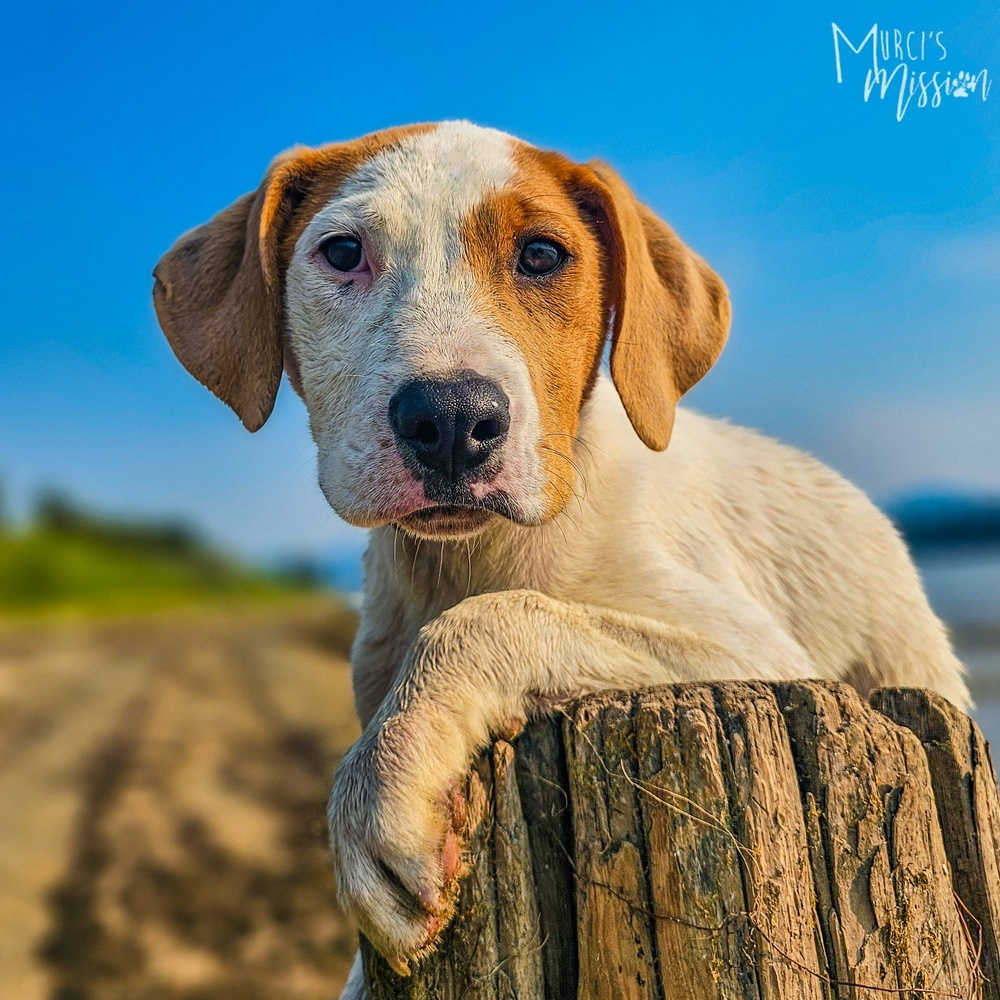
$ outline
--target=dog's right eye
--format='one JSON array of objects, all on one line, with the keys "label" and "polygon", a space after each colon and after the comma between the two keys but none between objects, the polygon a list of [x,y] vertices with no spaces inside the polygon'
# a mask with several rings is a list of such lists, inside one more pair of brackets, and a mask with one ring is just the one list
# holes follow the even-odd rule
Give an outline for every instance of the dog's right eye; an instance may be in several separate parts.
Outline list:
[{"label": "dog's right eye", "polygon": [[327,262],[336,270],[347,273],[356,273],[367,269],[364,251],[361,241],[352,236],[342,235],[333,237],[321,245],[320,249]]},{"label": "dog's right eye", "polygon": [[562,265],[566,258],[566,251],[558,244],[551,240],[536,238],[525,244],[521,252],[518,264],[518,268],[523,274],[534,277],[539,277],[547,275],[553,272]]}]

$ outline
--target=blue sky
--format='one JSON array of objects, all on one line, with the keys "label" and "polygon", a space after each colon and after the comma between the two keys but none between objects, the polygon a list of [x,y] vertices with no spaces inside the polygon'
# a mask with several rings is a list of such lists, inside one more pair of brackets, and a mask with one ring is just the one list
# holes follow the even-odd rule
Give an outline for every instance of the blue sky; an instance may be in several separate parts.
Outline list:
[{"label": "blue sky", "polygon": [[319,496],[303,408],[286,386],[271,422],[254,437],[178,366],[157,329],[149,297],[151,267],[176,236],[256,185],[271,156],[294,143],[318,144],[409,121],[462,117],[501,128],[579,158],[604,157],[723,274],[735,302],[733,334],[721,363],[691,395],[691,405],[765,430],[811,450],[881,498],[925,483],[1000,490],[1000,132],[1000,92],[910,110],[897,122],[894,101],[862,100],[865,58],[845,54],[843,83],[836,82],[831,21],[858,42],[871,27],[943,33],[947,59],[936,50],[914,71],[1000,70],[1000,9],[994,3],[814,3],[783,5],[650,3],[646,4],[414,5],[269,4],[248,0],[240,4],[26,5],[8,13],[0,53],[3,111],[0,355],[0,478],[22,510],[36,489],[52,483],[103,509],[188,516],[227,544],[252,555],[327,549],[350,537]]}]

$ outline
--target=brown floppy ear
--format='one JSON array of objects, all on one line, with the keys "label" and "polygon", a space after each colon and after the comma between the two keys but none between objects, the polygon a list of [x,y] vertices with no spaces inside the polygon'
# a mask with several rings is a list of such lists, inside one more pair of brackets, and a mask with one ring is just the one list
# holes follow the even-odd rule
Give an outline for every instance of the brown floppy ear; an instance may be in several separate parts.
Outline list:
[{"label": "brown floppy ear", "polygon": [[682,395],[703,377],[719,356],[729,332],[730,308],[726,286],[705,261],[688,249],[671,228],[637,200],[622,179],[608,166],[594,162],[588,166],[598,182],[590,186],[597,198],[598,225],[609,254],[609,304],[613,312],[611,374],[635,431],[649,448],[659,451],[667,448],[673,427],[675,406]]},{"label": "brown floppy ear", "polygon": [[287,168],[292,158],[287,154],[274,162],[257,191],[246,195],[202,225],[182,236],[155,266],[153,298],[159,323],[179,360],[190,373],[235,411],[249,431],[260,429],[272,411],[282,372],[282,280],[278,259],[279,235],[302,192],[296,189],[296,172]]}]

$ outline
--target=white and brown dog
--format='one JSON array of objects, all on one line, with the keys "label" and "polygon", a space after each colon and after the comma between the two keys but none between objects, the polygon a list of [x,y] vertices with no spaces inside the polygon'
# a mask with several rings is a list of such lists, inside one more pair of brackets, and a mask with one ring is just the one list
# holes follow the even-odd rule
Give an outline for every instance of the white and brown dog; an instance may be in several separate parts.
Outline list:
[{"label": "white and brown dog", "polygon": [[[362,618],[353,656],[355,703],[365,730],[338,770],[329,808],[333,851],[341,903],[398,971],[432,947],[453,906],[460,851],[452,823],[456,792],[474,752],[528,716],[589,691],[694,679],[816,677],[848,680],[864,693],[877,684],[927,686],[964,708],[970,703],[962,671],[896,531],[858,490],[809,457],[757,434],[675,408],[679,398],[711,368],[728,334],[729,307],[725,285],[606,165],[579,165],[494,130],[452,122],[395,129],[318,149],[295,149],[274,161],[259,188],[180,240],[156,268],[155,300],[160,322],[181,362],[255,430],[268,419],[283,370],[307,405],[323,493],[345,521],[370,528]],[[602,351],[611,336],[610,381],[601,371]],[[357,964],[347,994],[364,995]]]}]

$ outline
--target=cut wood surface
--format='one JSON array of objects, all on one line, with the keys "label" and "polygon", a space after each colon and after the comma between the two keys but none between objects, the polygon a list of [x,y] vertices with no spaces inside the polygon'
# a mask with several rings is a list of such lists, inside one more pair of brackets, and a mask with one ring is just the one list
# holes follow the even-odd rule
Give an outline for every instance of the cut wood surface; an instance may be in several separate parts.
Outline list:
[{"label": "cut wood surface", "polygon": [[459,913],[434,953],[403,980],[363,941],[371,1000],[674,1000],[845,1000],[849,998],[1000,998],[1000,803],[987,744],[969,718],[929,692],[895,689],[876,691],[869,706],[846,685],[807,682],[691,684],[589,697],[561,716],[533,723],[512,745],[500,742],[476,764],[470,779],[471,811],[482,816],[470,839],[471,870],[463,884]]}]

